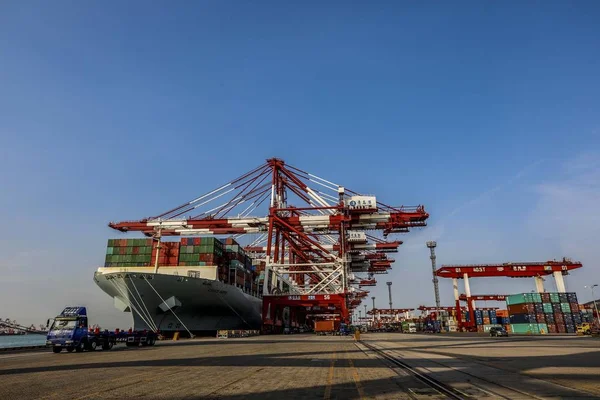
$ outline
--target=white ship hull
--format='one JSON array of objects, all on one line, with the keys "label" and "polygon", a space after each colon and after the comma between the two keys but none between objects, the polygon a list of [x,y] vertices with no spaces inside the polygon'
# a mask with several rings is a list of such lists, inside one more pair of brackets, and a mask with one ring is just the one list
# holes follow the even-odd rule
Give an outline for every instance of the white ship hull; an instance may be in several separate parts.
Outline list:
[{"label": "white ship hull", "polygon": [[128,268],[99,268],[93,278],[100,288],[114,299],[115,306],[122,311],[132,313],[135,330],[157,329],[165,333],[189,330],[193,333],[220,330],[260,330],[262,300],[243,291],[239,288],[213,279],[197,278],[173,274],[174,269],[165,268],[169,273],[153,273],[151,268]]}]

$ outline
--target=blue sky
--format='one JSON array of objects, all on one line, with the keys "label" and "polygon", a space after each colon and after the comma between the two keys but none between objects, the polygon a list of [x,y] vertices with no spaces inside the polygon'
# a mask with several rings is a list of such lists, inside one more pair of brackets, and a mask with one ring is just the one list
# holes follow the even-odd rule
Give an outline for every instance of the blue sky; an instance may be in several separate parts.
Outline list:
[{"label": "blue sky", "polygon": [[[0,17],[0,139],[0,188],[0,215],[5,226],[0,235],[0,305],[0,316],[40,322],[66,304],[89,302],[103,324],[121,317],[90,277],[103,258],[105,239],[115,236],[105,225],[112,220],[141,218],[175,206],[239,175],[275,155],[291,164],[393,204],[425,204],[431,215],[429,227],[401,238],[406,242],[391,275],[398,307],[433,302],[425,240],[438,239],[438,263],[537,260],[566,256],[582,259],[586,266],[568,279],[569,288],[589,297],[581,287],[592,278],[600,282],[593,239],[598,237],[600,121],[598,116],[600,80],[599,6],[597,2],[465,2],[453,3],[381,2],[366,4],[339,2],[283,4],[279,2],[182,2],[177,4],[138,2],[5,2]],[[533,281],[483,280],[471,284],[478,293],[531,290]],[[451,301],[450,282],[442,282],[442,298]],[[384,284],[372,291],[380,298],[388,297]]]}]

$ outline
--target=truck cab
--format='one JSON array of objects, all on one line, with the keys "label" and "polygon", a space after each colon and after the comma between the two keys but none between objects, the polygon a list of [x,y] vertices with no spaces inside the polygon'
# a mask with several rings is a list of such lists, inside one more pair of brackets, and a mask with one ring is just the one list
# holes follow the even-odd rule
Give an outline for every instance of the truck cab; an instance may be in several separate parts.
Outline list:
[{"label": "truck cab", "polygon": [[52,346],[54,353],[59,353],[63,348],[70,352],[74,350],[77,352],[82,352],[85,346],[89,348],[92,344],[88,340],[88,321],[86,307],[75,306],[77,307],[66,307],[56,318],[47,321],[47,326],[50,326],[47,336],[46,345]]}]

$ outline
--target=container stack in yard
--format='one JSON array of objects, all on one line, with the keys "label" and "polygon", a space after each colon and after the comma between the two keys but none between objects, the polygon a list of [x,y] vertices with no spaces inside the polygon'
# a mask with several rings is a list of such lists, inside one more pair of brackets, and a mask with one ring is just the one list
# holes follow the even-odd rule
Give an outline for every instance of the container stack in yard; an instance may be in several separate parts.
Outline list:
[{"label": "container stack in yard", "polygon": [[575,293],[549,293],[524,293],[507,296],[506,300],[512,332],[519,334],[575,333],[577,325],[583,322],[582,317]]}]

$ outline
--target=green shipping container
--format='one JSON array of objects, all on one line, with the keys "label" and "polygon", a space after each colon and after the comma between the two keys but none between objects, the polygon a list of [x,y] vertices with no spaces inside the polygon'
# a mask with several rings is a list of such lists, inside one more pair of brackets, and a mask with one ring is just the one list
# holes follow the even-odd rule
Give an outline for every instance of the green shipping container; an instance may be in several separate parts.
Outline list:
[{"label": "green shipping container", "polygon": [[106,254],[108,255],[112,255],[113,253],[113,247],[107,247]]},{"label": "green shipping container", "polygon": [[534,303],[542,303],[541,294],[539,293],[532,293],[531,295]]},{"label": "green shipping container", "polygon": [[514,305],[528,303],[533,303],[532,293],[521,293],[523,294],[518,294],[510,295],[506,297],[506,301],[507,305]]},{"label": "green shipping container", "polygon": [[560,303],[559,293],[550,293],[550,297],[551,303]]},{"label": "green shipping container", "polygon": [[130,263],[132,262],[132,255],[126,255],[121,257],[124,257],[123,262]]},{"label": "green shipping container", "polygon": [[553,313],[552,303],[544,303],[543,305],[543,309],[544,313]]},{"label": "green shipping container", "polygon": [[538,324],[538,330],[539,334],[547,334],[548,332],[548,325],[545,323],[542,323]]},{"label": "green shipping container", "polygon": [[571,308],[569,303],[561,303],[561,311],[564,313],[569,313],[571,312]]},{"label": "green shipping container", "polygon": [[517,334],[535,334],[539,333],[539,329],[538,324],[511,324],[511,332]]}]

